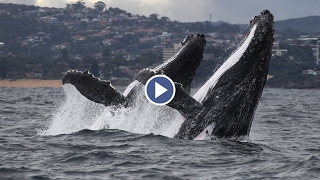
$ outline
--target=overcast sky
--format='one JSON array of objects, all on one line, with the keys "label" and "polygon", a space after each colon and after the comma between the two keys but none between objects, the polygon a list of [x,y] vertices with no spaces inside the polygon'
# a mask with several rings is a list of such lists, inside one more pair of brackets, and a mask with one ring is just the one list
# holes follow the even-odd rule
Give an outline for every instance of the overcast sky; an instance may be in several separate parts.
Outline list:
[{"label": "overcast sky", "polygon": [[[209,20],[209,15],[212,14],[212,21],[226,21],[234,24],[239,23],[248,23],[252,16],[256,15],[264,9],[269,9],[274,15],[276,20],[283,20],[293,18],[304,17],[312,15],[320,15],[320,0],[100,0],[103,2],[107,5],[107,8],[112,7],[117,7],[127,11],[135,15],[136,14],[148,16],[151,14],[155,13],[159,15],[159,17],[166,16],[172,20],[176,20],[182,22],[192,22]],[[65,7],[66,3],[75,2],[78,0],[0,0],[3,3],[15,3],[51,7]],[[93,4],[99,0],[84,0],[86,7],[93,7]]]}]

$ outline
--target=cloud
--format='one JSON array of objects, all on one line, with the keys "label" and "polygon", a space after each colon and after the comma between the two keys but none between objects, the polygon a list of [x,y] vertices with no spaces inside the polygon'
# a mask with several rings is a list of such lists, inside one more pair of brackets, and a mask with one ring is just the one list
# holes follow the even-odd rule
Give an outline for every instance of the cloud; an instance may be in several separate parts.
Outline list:
[{"label": "cloud", "polygon": [[36,5],[42,7],[57,7],[62,8],[66,7],[66,4],[69,3],[68,1],[64,0],[57,0],[46,2],[49,0],[43,0],[41,1],[37,0]]},{"label": "cloud", "polygon": [[[248,0],[236,1],[232,0],[157,0],[101,0],[109,7],[117,7],[133,14],[136,14],[148,16],[154,13],[158,14],[160,17],[165,16],[169,17],[172,20],[177,20],[183,22],[192,22],[209,20],[209,15],[212,14],[212,21],[221,21],[219,20],[227,21],[231,23],[246,23],[250,20],[252,16],[259,14],[263,9],[268,9],[275,15],[275,20],[279,20],[302,17],[313,15],[320,15],[319,6],[319,0],[310,0],[306,1],[296,0],[270,0],[266,1]],[[7,2],[23,4],[52,7],[58,7],[62,8],[66,6],[67,3],[78,1],[76,0],[57,0],[53,1],[45,0],[0,0],[3,3],[9,3]],[[85,0],[85,2],[87,7],[93,7],[94,3],[99,0]]]},{"label": "cloud", "polygon": [[35,4],[37,0],[0,0],[0,3],[7,3],[20,4],[35,5]]}]

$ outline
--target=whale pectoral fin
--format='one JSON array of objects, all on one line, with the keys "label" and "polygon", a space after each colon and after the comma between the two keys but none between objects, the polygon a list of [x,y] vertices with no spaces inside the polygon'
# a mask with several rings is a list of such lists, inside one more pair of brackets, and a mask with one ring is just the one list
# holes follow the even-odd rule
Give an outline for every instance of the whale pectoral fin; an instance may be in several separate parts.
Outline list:
[{"label": "whale pectoral fin", "polygon": [[167,104],[167,106],[168,106],[175,109],[187,119],[194,119],[204,108],[204,106],[193,98],[194,97],[191,97],[189,93],[186,91],[184,89],[180,83],[175,83],[176,91],[175,95],[172,101]]},{"label": "whale pectoral fin", "polygon": [[[183,88],[181,83],[176,83],[175,81],[176,92],[174,97],[171,102],[170,102],[166,105],[178,111],[178,112],[188,119],[194,119],[194,117],[198,115],[203,109],[204,108],[202,104],[198,102],[192,97],[190,95],[187,91]],[[153,71],[149,69],[144,69],[137,75],[135,79],[145,85],[148,80],[153,76],[157,74]]]},{"label": "whale pectoral fin", "polygon": [[101,80],[95,77],[87,71],[82,72],[78,71],[68,71],[64,76],[62,79],[62,84],[71,84],[76,87],[77,90],[84,96],[88,99],[94,102],[102,104],[106,106],[118,106],[120,105],[127,106],[129,102],[126,97],[121,94],[115,89],[112,87],[110,81],[107,81]]},{"label": "whale pectoral fin", "polygon": [[136,80],[140,82],[145,85],[148,80],[153,76],[157,74],[153,71],[149,69],[143,69],[143,70],[139,72],[139,74],[135,77],[135,81]]}]

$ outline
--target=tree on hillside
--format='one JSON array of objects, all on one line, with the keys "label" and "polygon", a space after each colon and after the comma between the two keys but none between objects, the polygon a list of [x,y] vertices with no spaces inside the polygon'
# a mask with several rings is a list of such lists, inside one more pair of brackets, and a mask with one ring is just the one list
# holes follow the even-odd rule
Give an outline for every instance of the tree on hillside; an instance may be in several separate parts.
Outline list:
[{"label": "tree on hillside", "polygon": [[95,77],[99,77],[100,76],[99,73],[99,67],[97,62],[94,58],[92,65],[91,66],[91,72]]},{"label": "tree on hillside", "polygon": [[82,0],[78,0],[77,2],[71,5],[74,9],[79,10],[85,8],[85,2]]},{"label": "tree on hillside", "polygon": [[71,9],[72,5],[69,3],[66,4],[66,9]]},{"label": "tree on hillside", "polygon": [[109,48],[105,47],[103,51],[103,58],[105,58],[109,56],[110,56],[111,52]]},{"label": "tree on hillside", "polygon": [[1,58],[0,61],[0,78],[6,78],[7,76],[8,67],[7,66],[7,59],[5,58]]},{"label": "tree on hillside", "polygon": [[116,14],[121,14],[119,13],[127,14],[127,11],[123,10],[121,10],[121,9],[116,7],[116,8],[109,7],[108,11],[106,12],[112,12]]},{"label": "tree on hillside", "polygon": [[158,20],[158,16],[160,15],[156,14],[150,14],[149,19],[153,21],[157,21]]},{"label": "tree on hillside", "polygon": [[206,21],[204,25],[204,30],[206,33],[214,31],[213,30],[213,26],[210,21]]},{"label": "tree on hillside", "polygon": [[69,58],[69,51],[68,50],[64,48],[65,49],[61,49],[62,58],[67,59]]},{"label": "tree on hillside", "polygon": [[169,18],[164,16],[165,17],[161,17],[161,20],[167,22],[171,20]]},{"label": "tree on hillside", "polygon": [[106,6],[104,2],[100,1],[96,2],[94,5],[95,9],[100,10],[98,11],[103,11],[104,10]]}]

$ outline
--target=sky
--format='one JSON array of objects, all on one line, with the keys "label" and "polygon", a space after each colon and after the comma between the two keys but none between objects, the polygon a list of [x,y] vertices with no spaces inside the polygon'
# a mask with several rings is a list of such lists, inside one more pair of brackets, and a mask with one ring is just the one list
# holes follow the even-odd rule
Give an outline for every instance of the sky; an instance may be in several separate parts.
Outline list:
[{"label": "sky", "polygon": [[[107,8],[112,7],[117,7],[133,14],[145,15],[147,17],[151,14],[156,13],[161,17],[165,16],[180,22],[185,22],[208,21],[210,15],[212,16],[211,20],[214,22],[219,21],[225,21],[233,24],[244,23],[248,23],[252,17],[259,14],[263,9],[269,9],[273,14],[276,20],[287,20],[285,19],[304,17],[314,15],[320,15],[320,0],[100,0],[106,4]],[[67,3],[74,3],[78,0],[4,0],[0,0],[0,3],[10,3],[34,5],[44,7],[50,7],[65,8]],[[100,1],[98,0],[84,0],[86,7],[93,7],[94,3]]]}]

